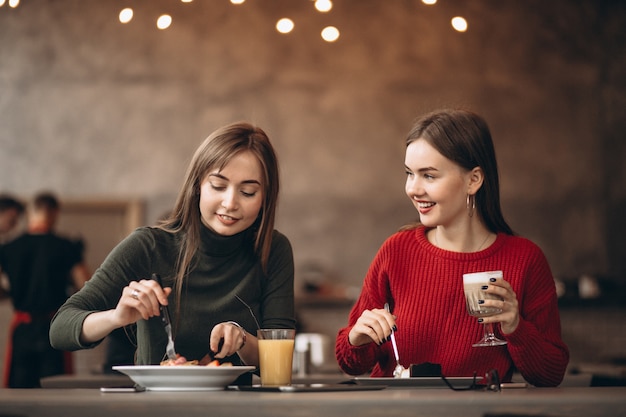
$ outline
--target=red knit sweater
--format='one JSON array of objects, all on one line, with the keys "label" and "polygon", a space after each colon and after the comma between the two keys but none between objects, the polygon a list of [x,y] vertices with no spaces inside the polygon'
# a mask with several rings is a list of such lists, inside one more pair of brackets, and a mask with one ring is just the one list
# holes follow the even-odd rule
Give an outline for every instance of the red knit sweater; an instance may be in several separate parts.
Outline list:
[{"label": "red knit sweater", "polygon": [[[365,309],[383,308],[384,302],[389,302],[397,324],[396,336],[401,364],[405,367],[426,362],[441,363],[443,375],[451,377],[471,376],[475,370],[480,378],[491,369],[497,369],[503,381],[509,381],[516,368],[526,381],[536,386],[556,386],[562,381],[569,358],[569,350],[562,340],[555,284],[547,261],[541,250],[528,239],[498,233],[496,241],[487,249],[473,253],[461,253],[442,250],[429,243],[425,234],[426,228],[422,226],[415,229],[399,232],[393,235],[383,244],[372,263],[365,279],[360,296],[350,313],[348,326],[339,330],[336,342],[336,356],[341,369],[350,375],[360,375],[371,371],[372,377],[391,376],[395,365],[391,343],[383,343],[380,347],[373,343],[355,347],[348,342],[348,332]],[[466,273],[502,269],[505,279],[511,284],[519,302],[520,322],[514,333],[502,337],[508,341],[507,345],[495,347],[472,347],[482,336],[482,325],[467,313],[463,293],[462,275]],[[494,327],[499,334],[499,325]]]}]

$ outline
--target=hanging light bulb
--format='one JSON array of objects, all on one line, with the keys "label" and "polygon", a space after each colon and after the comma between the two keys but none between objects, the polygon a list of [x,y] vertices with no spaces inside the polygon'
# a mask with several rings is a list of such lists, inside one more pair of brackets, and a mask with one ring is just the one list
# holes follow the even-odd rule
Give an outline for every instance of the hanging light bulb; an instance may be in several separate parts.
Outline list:
[{"label": "hanging light bulb", "polygon": [[459,32],[465,32],[468,28],[468,24],[466,20],[462,17],[457,16],[452,19],[451,22],[452,27]]},{"label": "hanging light bulb", "polygon": [[119,21],[124,24],[129,22],[132,20],[133,16],[133,10],[130,8],[124,8],[119,14]]},{"label": "hanging light bulb", "polygon": [[321,35],[322,39],[323,39],[328,42],[334,42],[338,39],[340,35],[339,31],[336,27],[330,26],[328,26],[322,30]]},{"label": "hanging light bulb", "polygon": [[170,15],[165,14],[160,16],[157,20],[157,27],[162,30],[169,28],[172,22],[172,19]]},{"label": "hanging light bulb", "polygon": [[323,12],[327,12],[331,10],[333,5],[332,4],[331,0],[316,0],[315,3],[315,7],[318,11]]},{"label": "hanging light bulb", "polygon": [[276,27],[277,31],[284,34],[291,32],[294,29],[295,25],[293,21],[291,19],[287,18],[282,18],[277,22]]}]

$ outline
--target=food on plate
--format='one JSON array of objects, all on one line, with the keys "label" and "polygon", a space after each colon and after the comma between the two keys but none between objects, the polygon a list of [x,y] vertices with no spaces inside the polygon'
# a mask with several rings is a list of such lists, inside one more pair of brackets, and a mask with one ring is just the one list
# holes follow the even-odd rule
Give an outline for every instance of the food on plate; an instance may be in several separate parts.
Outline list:
[{"label": "food on plate", "polygon": [[226,366],[232,366],[232,363],[228,362],[221,363],[216,359],[211,359],[211,356],[207,354],[200,360],[193,360],[189,361],[183,356],[177,354],[177,359],[169,359],[165,360],[160,363],[161,366],[207,366],[211,367]]},{"label": "food on plate", "polygon": [[169,359],[165,360],[160,363],[161,366],[185,366],[198,365],[199,361],[195,360],[189,361],[187,361],[185,357],[179,356],[175,359]]}]

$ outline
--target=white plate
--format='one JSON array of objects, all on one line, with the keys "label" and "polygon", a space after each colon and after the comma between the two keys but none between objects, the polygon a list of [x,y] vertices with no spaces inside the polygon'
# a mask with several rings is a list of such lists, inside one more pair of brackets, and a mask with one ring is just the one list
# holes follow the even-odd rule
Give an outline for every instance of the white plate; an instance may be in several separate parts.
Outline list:
[{"label": "white plate", "polygon": [[[390,387],[411,387],[438,388],[447,387],[441,377],[419,377],[403,378],[381,377],[356,377],[352,379],[358,384],[369,385],[386,385]],[[446,377],[447,380],[455,387],[461,388],[470,386],[473,380],[473,377]]]},{"label": "white plate", "polygon": [[246,372],[254,370],[254,366],[174,366],[146,365],[148,366],[113,366],[113,369],[128,375],[135,383],[152,391],[195,391],[222,390],[228,385],[235,381],[239,376]]}]

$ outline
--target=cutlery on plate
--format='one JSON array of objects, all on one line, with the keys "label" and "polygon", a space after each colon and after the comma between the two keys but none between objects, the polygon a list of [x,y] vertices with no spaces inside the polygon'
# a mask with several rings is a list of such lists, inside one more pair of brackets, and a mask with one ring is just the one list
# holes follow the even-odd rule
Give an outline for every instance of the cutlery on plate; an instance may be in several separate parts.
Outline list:
[{"label": "cutlery on plate", "polygon": [[[391,336],[391,340],[393,348],[395,359],[397,364],[393,372],[394,379],[395,378],[401,378],[404,370],[404,368],[399,362],[399,355],[396,342],[395,336],[395,332],[392,330]],[[385,303],[384,307],[387,312],[390,312],[389,305],[388,303]]]},{"label": "cutlery on plate", "polygon": [[[168,307],[160,304],[161,319],[167,334],[168,340],[166,348],[166,354],[169,360],[176,360],[177,356],[175,350],[172,334],[171,318],[170,316]],[[161,287],[163,286],[161,278],[159,274],[152,274],[152,279],[156,280]]]}]

